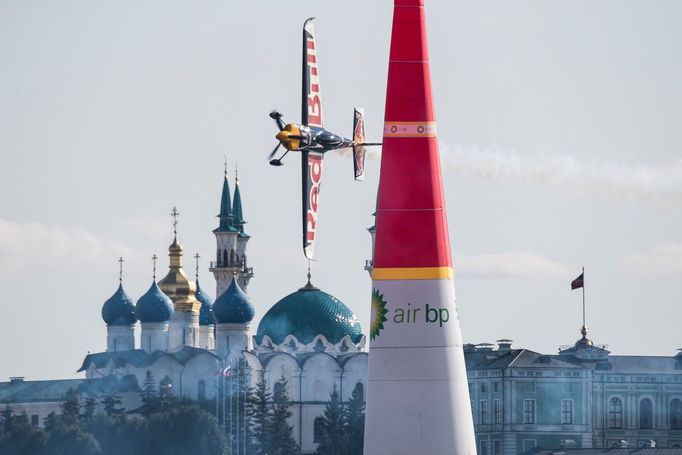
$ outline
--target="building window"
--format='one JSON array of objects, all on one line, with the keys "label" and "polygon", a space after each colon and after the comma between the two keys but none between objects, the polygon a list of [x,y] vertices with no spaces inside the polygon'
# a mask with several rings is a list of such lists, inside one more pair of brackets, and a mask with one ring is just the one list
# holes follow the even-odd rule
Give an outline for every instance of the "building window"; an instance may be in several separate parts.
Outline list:
[{"label": "building window", "polygon": [[480,440],[479,443],[480,451],[479,449],[478,455],[488,455],[488,441],[486,440]]},{"label": "building window", "polygon": [[653,405],[651,399],[645,398],[640,401],[639,414],[639,429],[653,429]]},{"label": "building window", "polygon": [[494,382],[493,383],[493,392],[499,392],[500,390],[500,382],[496,381]]},{"label": "building window", "polygon": [[573,424],[573,404],[574,404],[573,400],[561,400],[561,424]]},{"label": "building window", "polygon": [[676,398],[670,401],[669,409],[670,429],[677,430],[682,429],[682,401]]},{"label": "building window", "polygon": [[313,442],[316,443],[320,443],[322,440],[324,433],[324,420],[322,416],[318,417],[314,420],[314,435]]},{"label": "building window", "polygon": [[501,455],[501,441],[499,440],[493,440],[492,445],[492,455]]},{"label": "building window", "polygon": [[535,382],[527,382],[525,385],[525,391],[527,392],[531,392],[531,393],[536,391],[536,386]]},{"label": "building window", "polygon": [[34,427],[38,427],[39,425],[39,415],[31,415],[31,425]]},{"label": "building window", "polygon": [[502,422],[502,413],[501,400],[495,398],[494,403],[494,424],[501,424]]},{"label": "building window", "polygon": [[608,411],[608,423],[610,429],[619,429],[623,428],[623,405],[621,399],[617,398],[612,398],[609,402]]},{"label": "building window", "polygon": [[488,401],[486,400],[480,400],[480,406],[479,410],[480,420],[480,424],[488,425]]},{"label": "building window", "polygon": [[283,396],[285,391],[284,386],[282,382],[277,382],[274,384],[273,399],[275,402],[279,402]]},{"label": "building window", "polygon": [[206,385],[204,381],[200,380],[198,384],[198,400],[206,400]]},{"label": "building window", "polygon": [[526,452],[531,450],[535,448],[537,444],[535,439],[524,439],[523,442],[523,451]]},{"label": "building window", "polygon": [[562,384],[562,392],[567,393],[572,393],[573,391],[573,384],[569,382]]},{"label": "building window", "polygon": [[470,403],[472,415],[472,418],[475,422],[475,410],[474,401],[472,400],[471,399]]},{"label": "building window", "polygon": [[487,383],[486,382],[482,382],[481,384],[480,382],[480,392],[483,393],[487,393],[488,389],[487,387]]},{"label": "building window", "polygon": [[535,407],[536,401],[532,399],[524,399],[523,402],[523,424],[535,424],[536,416]]},{"label": "building window", "polygon": [[359,395],[363,401],[365,400],[364,393],[364,387],[362,383],[358,382],[355,387],[354,390],[354,395]]}]

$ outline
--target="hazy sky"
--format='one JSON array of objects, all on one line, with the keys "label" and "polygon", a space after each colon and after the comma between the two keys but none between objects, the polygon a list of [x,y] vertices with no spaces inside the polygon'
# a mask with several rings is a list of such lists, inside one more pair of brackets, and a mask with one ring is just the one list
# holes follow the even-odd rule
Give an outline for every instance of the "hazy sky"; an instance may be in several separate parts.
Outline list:
[{"label": "hazy sky", "polygon": [[[321,80],[327,127],[350,135],[353,106],[365,107],[369,140],[381,139],[392,4],[389,0],[194,1],[0,0],[0,375],[0,381],[19,374],[32,379],[73,377],[86,353],[105,350],[106,333],[100,306],[117,288],[119,255],[126,258],[124,288],[136,301],[152,283],[151,255],[157,253],[163,276],[172,235],[170,211],[174,204],[180,210],[179,230],[189,274],[194,272],[193,254],[201,253],[201,283],[214,296],[215,284],[207,269],[214,250],[224,154],[228,154],[231,172],[238,161],[251,260],[256,275],[249,290],[259,320],[271,305],[305,283],[306,265],[300,246],[300,169],[294,156],[283,169],[267,166],[266,156],[275,144],[275,126],[266,114],[276,107],[290,120],[299,120],[301,27],[305,17],[316,16]],[[477,1],[427,0],[430,53],[460,319],[465,342],[491,342],[506,336],[516,345],[551,354],[579,337],[581,298],[568,284],[585,265],[590,336],[617,354],[674,355],[682,343],[682,36],[682,3],[675,1]],[[366,182],[353,182],[351,157],[337,154],[326,159],[313,283],[344,301],[358,316],[366,334],[369,316],[370,279],[362,267],[369,255],[379,160],[369,160]]]}]

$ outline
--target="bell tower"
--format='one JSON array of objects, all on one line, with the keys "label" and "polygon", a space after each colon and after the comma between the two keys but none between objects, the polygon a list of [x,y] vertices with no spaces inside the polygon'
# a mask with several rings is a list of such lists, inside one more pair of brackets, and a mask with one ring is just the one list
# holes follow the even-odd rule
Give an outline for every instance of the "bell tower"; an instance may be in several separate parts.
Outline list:
[{"label": "bell tower", "polygon": [[213,232],[216,237],[216,259],[210,263],[210,270],[214,275],[216,282],[216,298],[223,294],[235,275],[240,288],[246,292],[250,280],[254,275],[253,268],[248,266],[246,247],[250,236],[243,230],[246,222],[243,218],[243,212],[238,175],[235,173],[235,186],[234,199],[231,198],[228,177],[227,160],[225,164],[219,219],[219,225]]}]

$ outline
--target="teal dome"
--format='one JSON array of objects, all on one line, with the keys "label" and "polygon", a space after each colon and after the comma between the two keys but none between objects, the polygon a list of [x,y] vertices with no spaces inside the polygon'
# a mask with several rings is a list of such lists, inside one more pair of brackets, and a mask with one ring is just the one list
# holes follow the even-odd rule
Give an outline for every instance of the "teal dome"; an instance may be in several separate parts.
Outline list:
[{"label": "teal dome", "polygon": [[135,314],[138,320],[142,323],[158,323],[170,321],[172,315],[174,311],[173,303],[169,297],[161,291],[156,282],[154,281],[149,289],[137,302],[135,309]]},{"label": "teal dome", "polygon": [[238,285],[234,276],[232,281],[227,289],[218,297],[213,306],[212,312],[217,323],[227,323],[242,324],[250,322],[253,318],[255,314],[255,310],[251,303],[249,298]]},{"label": "teal dome", "polygon": [[212,308],[214,303],[213,299],[205,293],[203,291],[200,287],[198,277],[196,283],[196,291],[195,296],[197,300],[201,303],[199,322],[201,326],[205,326],[214,325],[215,321],[212,312]]},{"label": "teal dome", "polygon": [[127,295],[123,289],[122,284],[120,284],[116,293],[104,303],[101,314],[103,319],[108,326],[122,326],[134,324],[137,320],[135,313],[135,308],[133,300]]},{"label": "teal dome", "polygon": [[357,318],[348,307],[335,297],[309,284],[280,300],[263,317],[258,327],[256,338],[257,342],[261,343],[263,336],[267,335],[274,343],[281,344],[288,335],[294,335],[300,343],[310,343],[318,335],[324,335],[329,342],[338,344],[347,334],[355,344],[359,342],[362,336],[360,325]]}]

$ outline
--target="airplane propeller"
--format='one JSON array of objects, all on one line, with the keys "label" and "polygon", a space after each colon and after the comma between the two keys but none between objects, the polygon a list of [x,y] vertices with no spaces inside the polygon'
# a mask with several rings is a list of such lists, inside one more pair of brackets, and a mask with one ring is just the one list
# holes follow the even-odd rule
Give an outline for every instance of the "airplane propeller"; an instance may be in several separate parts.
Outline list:
[{"label": "airplane propeller", "polygon": [[282,119],[282,115],[279,111],[273,110],[269,115],[276,123],[280,131],[284,129],[285,128],[285,124],[283,120]]},{"label": "airplane propeller", "polygon": [[268,160],[272,160],[272,159],[278,150],[281,145],[281,144],[279,141],[276,146],[269,155],[268,158]]}]

